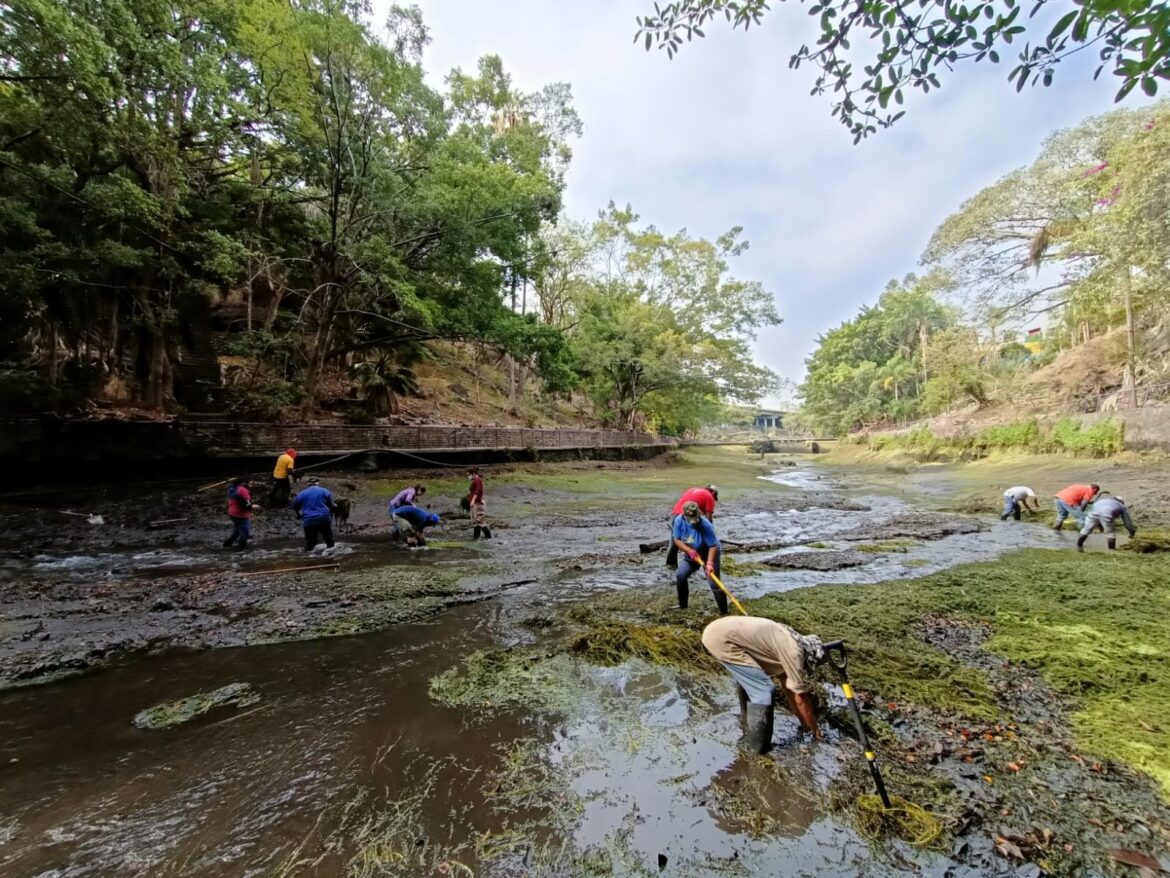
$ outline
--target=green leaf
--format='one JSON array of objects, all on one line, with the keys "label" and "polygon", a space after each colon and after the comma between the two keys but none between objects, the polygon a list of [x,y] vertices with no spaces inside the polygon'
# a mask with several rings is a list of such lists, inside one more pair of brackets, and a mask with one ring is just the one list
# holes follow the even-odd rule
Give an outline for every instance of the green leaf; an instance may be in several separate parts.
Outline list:
[{"label": "green leaf", "polygon": [[1155,96],[1158,89],[1158,85],[1156,79],[1151,76],[1145,76],[1142,80],[1141,85],[1145,94],[1151,97]]},{"label": "green leaf", "polygon": [[1069,28],[1080,13],[1079,9],[1070,12],[1063,16],[1054,26],[1049,34],[1049,42],[1053,41]]}]

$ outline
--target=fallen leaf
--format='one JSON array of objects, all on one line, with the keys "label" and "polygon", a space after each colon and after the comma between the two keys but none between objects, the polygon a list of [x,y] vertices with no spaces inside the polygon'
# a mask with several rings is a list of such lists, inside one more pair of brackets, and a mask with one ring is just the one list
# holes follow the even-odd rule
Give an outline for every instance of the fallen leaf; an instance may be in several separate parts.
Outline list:
[{"label": "fallen leaf", "polygon": [[1020,860],[1024,860],[1024,855],[1018,846],[1002,836],[997,836],[995,840],[995,847],[997,852],[1002,856]]},{"label": "fallen leaf", "polygon": [[994,780],[992,776],[988,775],[984,775],[983,779],[986,783],[990,784],[994,782]]},{"label": "fallen leaf", "polygon": [[1018,772],[1021,767],[1019,763],[1013,762],[1009,762],[1006,767],[1013,772]]},{"label": "fallen leaf", "polygon": [[1126,864],[1149,869],[1156,873],[1162,870],[1159,862],[1152,857],[1137,850],[1122,848],[1109,849],[1109,853],[1115,860]]}]

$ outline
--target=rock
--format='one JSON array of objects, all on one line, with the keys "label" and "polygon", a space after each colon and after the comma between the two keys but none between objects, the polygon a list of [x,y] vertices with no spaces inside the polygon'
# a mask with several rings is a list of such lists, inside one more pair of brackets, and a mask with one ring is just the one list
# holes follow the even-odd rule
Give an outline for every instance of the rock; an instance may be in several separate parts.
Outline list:
[{"label": "rock", "polygon": [[831,550],[827,551],[800,551],[777,555],[761,562],[770,567],[781,569],[795,569],[821,571],[838,570],[865,565],[874,558],[853,550]]}]

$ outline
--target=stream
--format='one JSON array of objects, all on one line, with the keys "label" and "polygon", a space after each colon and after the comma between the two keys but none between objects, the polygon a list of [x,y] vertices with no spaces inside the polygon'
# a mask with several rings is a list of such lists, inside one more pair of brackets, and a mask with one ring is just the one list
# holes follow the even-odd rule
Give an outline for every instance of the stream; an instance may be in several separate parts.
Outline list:
[{"label": "stream", "polygon": [[[948,858],[895,846],[895,856],[877,856],[865,839],[830,815],[828,794],[843,762],[857,755],[832,732],[818,745],[802,740],[795,718],[778,711],[775,754],[769,759],[743,757],[734,746],[740,734],[731,685],[703,685],[637,661],[606,669],[568,661],[558,666],[572,695],[556,710],[513,710],[474,716],[434,703],[428,696],[429,680],[478,648],[539,643],[545,635],[531,617],[617,589],[674,589],[660,554],[638,556],[638,543],[666,536],[666,520],[651,508],[617,514],[564,510],[542,515],[539,496],[518,489],[499,493],[497,538],[490,547],[387,554],[382,541],[361,530],[338,545],[346,565],[379,572],[388,562],[459,570],[471,583],[485,579],[485,556],[517,583],[491,598],[359,636],[132,655],[85,676],[0,693],[0,874],[14,878],[103,876],[456,875],[894,875],[909,856],[923,875],[970,874]],[[790,545],[734,556],[739,563],[810,549],[853,551],[861,528],[883,525],[915,510],[909,500],[804,464],[766,477],[772,487],[737,491],[716,520],[724,537]],[[295,551],[295,528],[241,560],[182,540],[159,550],[109,541],[99,550],[65,546],[7,554],[0,566],[0,589],[34,579],[126,581],[220,569],[276,567]],[[986,515],[981,532],[910,541],[867,555],[859,566],[828,570],[763,570],[727,584],[743,598],[821,583],[859,583],[913,576],[1028,546],[1067,546],[1069,537]],[[139,709],[236,682],[250,683],[261,696],[255,707],[218,710],[168,730],[141,730],[130,722]],[[773,821],[762,830],[736,819],[736,796],[765,796]],[[816,498],[830,494],[851,502],[821,509]],[[692,603],[710,602],[701,583],[692,586]]]}]

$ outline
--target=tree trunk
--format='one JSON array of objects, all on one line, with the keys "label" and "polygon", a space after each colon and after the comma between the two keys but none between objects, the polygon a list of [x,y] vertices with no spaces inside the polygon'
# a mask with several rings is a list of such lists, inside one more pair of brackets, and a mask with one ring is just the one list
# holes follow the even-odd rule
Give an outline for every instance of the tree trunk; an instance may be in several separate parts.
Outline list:
[{"label": "tree trunk", "polygon": [[1138,399],[1136,383],[1135,354],[1135,334],[1131,276],[1130,268],[1127,263],[1123,268],[1123,286],[1126,322],[1127,361],[1123,385],[1128,388],[1131,407],[1136,409],[1138,405]]},{"label": "tree trunk", "polygon": [[161,332],[151,328],[148,372],[144,403],[149,407],[163,409],[166,397],[167,357],[165,339]]},{"label": "tree trunk", "polygon": [[927,331],[925,323],[921,323],[919,328],[920,332],[920,341],[923,377],[925,381],[928,378],[927,343]]}]

